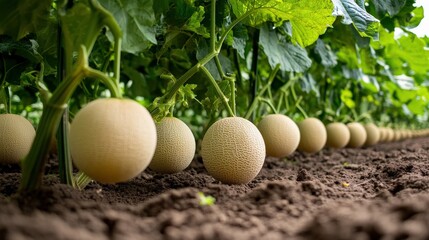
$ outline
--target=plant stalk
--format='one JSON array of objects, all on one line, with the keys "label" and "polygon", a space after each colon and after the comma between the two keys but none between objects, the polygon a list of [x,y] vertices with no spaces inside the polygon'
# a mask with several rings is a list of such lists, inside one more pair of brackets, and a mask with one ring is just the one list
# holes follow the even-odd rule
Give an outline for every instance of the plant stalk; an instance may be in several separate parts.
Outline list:
[{"label": "plant stalk", "polygon": [[211,10],[210,29],[210,50],[211,52],[215,52],[216,42],[216,18],[216,0],[211,0]]},{"label": "plant stalk", "polygon": [[222,68],[222,66],[219,59],[218,55],[217,54],[214,58],[215,63],[218,70],[219,74],[222,80],[223,79],[226,77],[226,76]]},{"label": "plant stalk", "polygon": [[271,73],[268,80],[266,85],[260,90],[258,94],[253,100],[247,112],[246,113],[244,118],[249,119],[255,110],[260,99],[265,92],[270,88],[272,83],[280,68],[280,66],[278,63]]},{"label": "plant stalk", "polygon": [[42,178],[44,174],[44,169],[47,155],[48,155],[50,145],[54,140],[54,135],[58,128],[59,123],[66,107],[67,107],[66,101],[70,98],[72,94],[84,76],[82,69],[78,68],[73,73],[69,79],[61,83],[48,102],[45,106],[38,128],[36,132],[36,136],[32,145],[29,153],[22,163],[22,176],[20,188],[20,192],[34,190],[38,188],[42,185]]},{"label": "plant stalk", "polygon": [[234,115],[236,115],[236,91],[235,80],[235,76],[228,76],[227,78],[229,82],[230,86],[230,90],[231,92],[230,96],[232,108]]},{"label": "plant stalk", "polygon": [[[183,85],[194,75],[208,62],[217,54],[213,52],[207,55],[196,64],[192,67],[179,78],[177,80],[173,85],[166,95],[163,96],[163,102],[167,102],[171,100],[175,95],[181,86]],[[154,115],[158,113],[159,109],[155,107],[156,108],[150,109],[151,114]]]},{"label": "plant stalk", "polygon": [[278,113],[276,108],[274,106],[270,100],[263,98],[259,98],[260,101],[267,104],[274,113],[275,114],[277,114]]},{"label": "plant stalk", "polygon": [[208,70],[208,69],[203,66],[202,65],[201,69],[205,74],[208,78],[210,82],[213,86],[215,88],[216,92],[223,103],[226,109],[231,117],[234,117],[235,115],[233,111],[228,103],[228,100],[223,93],[216,81]]},{"label": "plant stalk", "polygon": [[92,69],[88,66],[88,55],[84,46],[82,46],[76,66],[71,74],[62,82],[58,86],[45,106],[38,128],[36,132],[36,136],[32,145],[29,153],[22,162],[22,175],[20,189],[21,192],[34,190],[38,188],[42,185],[42,178],[44,174],[44,168],[50,145],[54,139],[55,132],[57,131],[59,123],[69,100],[73,93],[84,77],[93,77],[100,78],[112,91],[112,95],[120,96],[120,89],[115,89],[116,85],[111,79],[99,71]]},{"label": "plant stalk", "polygon": [[[223,33],[220,38],[220,39],[216,44],[215,27],[215,16],[216,12],[215,7],[215,0],[212,0],[211,4],[211,26],[210,33],[211,31],[210,42],[212,51],[209,53],[202,59],[192,67],[184,74],[177,80],[167,94],[163,96],[162,102],[167,102],[171,100],[181,86],[195,74],[208,62],[218,55],[226,38],[228,34],[232,29],[235,26],[253,13],[255,11],[249,11],[233,21]],[[150,109],[151,114],[154,115],[158,113],[159,109],[156,107],[152,108],[154,109]],[[215,46],[214,48],[211,46]]]},{"label": "plant stalk", "polygon": [[[73,167],[68,141],[68,133],[69,127],[68,112],[68,108],[65,108],[62,116],[60,122],[56,137],[57,152],[59,168],[59,172],[60,182],[71,186],[75,188],[75,183],[73,177]],[[65,59],[64,50],[62,46],[62,31],[61,26],[58,22],[57,31],[57,44],[58,60],[57,73],[59,84],[64,80],[66,72],[65,71],[65,66],[66,62]],[[52,143],[56,140],[53,138]]]}]

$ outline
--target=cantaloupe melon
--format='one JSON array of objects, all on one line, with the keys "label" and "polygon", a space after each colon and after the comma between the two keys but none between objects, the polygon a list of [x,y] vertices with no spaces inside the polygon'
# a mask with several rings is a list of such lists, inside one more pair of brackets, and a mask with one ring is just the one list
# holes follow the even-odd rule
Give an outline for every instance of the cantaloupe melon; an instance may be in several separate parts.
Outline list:
[{"label": "cantaloupe melon", "polygon": [[209,174],[218,180],[228,184],[242,184],[250,182],[260,171],[263,165],[265,159],[266,153],[263,137],[255,125],[246,119],[239,117],[228,117],[217,121],[207,130],[201,144],[201,153],[204,165]]},{"label": "cantaloupe melon", "polygon": [[298,148],[301,151],[309,153],[314,153],[319,151],[325,146],[327,139],[327,134],[326,129],[323,123],[319,119],[315,118],[307,118],[298,123],[299,128],[301,137],[300,138],[300,142]]},{"label": "cantaloupe melon", "polygon": [[380,131],[378,127],[373,123],[369,123],[364,126],[367,136],[366,140],[364,144],[366,146],[371,146],[377,144],[380,140]]},{"label": "cantaloupe melon", "polygon": [[262,135],[265,143],[267,156],[270,156],[280,158],[287,156],[294,152],[297,148],[300,140],[300,134],[299,129],[295,122],[287,116],[280,114],[271,114],[264,117],[258,124],[258,128]]},{"label": "cantaloupe melon", "polygon": [[326,125],[327,137],[326,147],[337,148],[341,148],[345,147],[348,143],[350,139],[350,132],[349,130],[345,124],[340,122],[334,122]]},{"label": "cantaloupe melon", "polygon": [[149,112],[143,106],[132,100],[124,99],[106,98],[108,99],[98,99],[89,103],[76,114],[70,128],[69,140],[71,154],[76,167],[82,171],[92,179],[104,183],[113,183],[126,181],[136,176],[144,170],[149,164],[155,151],[156,143],[156,129],[155,124]]},{"label": "cantaloupe melon", "polygon": [[348,144],[347,143],[347,147],[356,148],[362,147],[366,141],[367,135],[366,131],[364,127],[361,123],[357,122],[351,122],[353,123],[348,123],[347,126],[349,128],[350,134],[350,140]]},{"label": "cantaloupe melon", "polygon": [[25,118],[19,115],[13,114],[0,114],[0,163],[7,164],[15,164],[20,162],[29,152],[34,139],[36,134],[35,130],[31,123]]},{"label": "cantaloupe melon", "polygon": [[192,161],[195,154],[196,145],[194,136],[191,130],[184,122],[177,118],[171,117],[165,117],[158,123],[156,123],[157,135],[157,144],[155,153],[150,163],[149,168],[154,171],[161,173],[175,173],[184,170]]}]

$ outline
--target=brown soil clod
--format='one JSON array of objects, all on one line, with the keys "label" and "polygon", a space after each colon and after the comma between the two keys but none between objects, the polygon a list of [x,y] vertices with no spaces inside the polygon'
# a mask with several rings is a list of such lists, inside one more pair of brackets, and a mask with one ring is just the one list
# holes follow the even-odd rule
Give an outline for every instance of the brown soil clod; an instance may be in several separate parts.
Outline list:
[{"label": "brown soil clod", "polygon": [[[60,183],[56,175],[58,166],[55,157],[50,158],[46,168],[45,186],[36,192],[17,194],[20,177],[20,168],[14,165],[0,166],[0,239],[205,239],[397,239],[429,239],[429,139],[421,138],[357,149],[326,149],[316,154],[294,153],[286,159],[267,158],[264,167],[256,178],[250,183],[241,185],[227,185],[214,180],[204,169],[200,157],[196,157],[190,167],[182,172],[174,174],[157,174],[148,170],[131,181],[114,185],[105,185],[92,182],[82,192]],[[201,204],[201,193],[217,200],[212,204]]]}]

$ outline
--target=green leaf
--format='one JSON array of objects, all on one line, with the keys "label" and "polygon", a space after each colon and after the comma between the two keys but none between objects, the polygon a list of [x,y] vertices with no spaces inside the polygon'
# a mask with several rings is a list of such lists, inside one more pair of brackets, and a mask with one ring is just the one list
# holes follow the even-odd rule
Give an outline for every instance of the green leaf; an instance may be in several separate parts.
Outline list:
[{"label": "green leaf", "polygon": [[145,78],[144,74],[143,74],[134,68],[127,66],[123,66],[122,72],[130,79],[131,83],[130,89],[129,89],[133,97],[142,96],[140,97],[146,96],[150,96],[149,89],[146,78]]},{"label": "green leaf", "polygon": [[407,0],[375,0],[371,2],[373,3],[376,10],[379,14],[379,15],[383,16],[387,13],[392,17],[398,14],[406,4]]},{"label": "green leaf", "polygon": [[401,103],[406,103],[411,100],[415,98],[417,94],[417,92],[413,90],[408,90],[396,89],[396,91],[395,92],[398,99]]},{"label": "green leaf", "polygon": [[[205,99],[201,102],[207,111],[216,112],[223,106],[222,100],[219,97],[213,85],[209,85],[207,88],[206,95]],[[231,92],[230,83],[230,81],[226,80],[222,80],[224,81],[217,81],[219,87],[224,94],[226,96],[230,96]]]},{"label": "green leaf", "polygon": [[57,37],[58,24],[57,19],[56,19],[52,17],[47,21],[46,21],[44,26],[36,30],[35,33],[37,37],[37,42],[39,45],[38,51],[44,58],[51,57],[56,59],[57,55]]},{"label": "green leaf", "polygon": [[249,35],[247,29],[244,25],[240,24],[239,24],[234,28],[233,33],[233,42],[232,47],[237,50],[238,53],[240,57],[244,59],[245,57],[245,51],[247,40],[249,39]]},{"label": "green leaf", "polygon": [[260,35],[260,43],[263,48],[263,50],[267,56],[270,65],[273,69],[278,64],[280,64],[280,69],[283,71],[303,72],[311,66],[311,60],[308,56],[307,51],[303,48],[297,45],[292,44],[287,42],[281,41],[274,30],[269,30],[267,26],[263,26],[261,30]]},{"label": "green leaf", "polygon": [[74,4],[72,8],[60,12],[60,20],[64,38],[65,51],[78,52],[83,44],[86,47],[88,51],[91,51],[98,36],[101,30],[104,25],[104,17],[101,12],[97,10],[90,0],[83,0]]},{"label": "green leaf", "polygon": [[182,27],[188,20],[197,10],[195,6],[194,1],[182,0],[173,0],[175,1],[171,1],[172,5],[170,5],[168,12],[165,13],[164,16],[166,19],[167,24],[177,27]]},{"label": "green leaf", "polygon": [[171,63],[180,68],[187,69],[191,68],[192,66],[191,60],[189,58],[187,51],[183,49],[171,49],[170,52],[170,59]]},{"label": "green leaf", "polygon": [[37,52],[38,44],[34,40],[27,38],[22,39],[18,41],[11,40],[12,38],[5,36],[0,36],[0,86],[2,86],[4,81],[10,84],[17,85],[21,84],[21,75],[29,68],[31,69],[36,63],[40,63],[42,60],[42,56]]},{"label": "green leaf", "polygon": [[347,47],[343,47],[337,52],[338,60],[345,63],[346,63],[348,67],[354,69],[354,68],[358,68],[359,65],[358,60],[355,49],[354,49]]},{"label": "green leaf", "polygon": [[157,18],[162,15],[166,13],[169,9],[169,5],[172,0],[158,0],[153,2],[153,9],[157,17]]},{"label": "green leaf", "polygon": [[[155,15],[152,6],[154,1],[150,0],[99,0],[102,5],[113,14],[123,32],[123,36],[122,49],[123,51],[135,54],[144,50],[157,43],[155,35],[156,28],[155,27]],[[109,40],[113,41],[113,37],[109,36]]]},{"label": "green leaf", "polygon": [[187,30],[198,34],[203,36],[207,38],[211,36],[210,35],[207,29],[204,25],[201,24],[204,18],[205,11],[203,6],[199,6],[197,9],[188,20],[184,26],[183,27],[184,30]]},{"label": "green leaf", "polygon": [[347,25],[352,24],[358,31],[361,36],[366,37],[370,37],[378,40],[378,32],[380,24],[379,20],[374,17],[365,10],[360,7],[354,0],[333,0],[335,8],[334,11],[334,15],[343,17],[342,23]]},{"label": "green leaf", "polygon": [[427,102],[423,101],[420,99],[415,99],[408,103],[407,105],[408,109],[414,114],[419,115],[421,115],[425,113],[425,110],[427,106]]},{"label": "green leaf", "polygon": [[376,78],[372,76],[370,76],[364,75],[364,76],[360,82],[364,88],[365,89],[373,93],[377,93],[380,91],[380,87],[378,82]]},{"label": "green leaf", "polygon": [[353,93],[349,90],[345,89],[346,90],[341,90],[341,100],[347,107],[352,109],[356,107],[356,105],[352,98],[353,97]]},{"label": "green leaf", "polygon": [[375,50],[381,49],[390,44],[391,44],[395,43],[394,32],[390,32],[385,29],[386,28],[380,27],[379,35],[379,39],[377,40],[372,39],[371,41],[371,45]]},{"label": "green leaf", "polygon": [[0,0],[0,35],[4,34],[8,35],[17,40],[21,39],[29,33],[35,32],[41,27],[43,27],[45,22],[48,18],[50,13],[49,13],[52,0],[40,0],[36,1],[30,0]]},{"label": "green leaf", "polygon": [[423,7],[417,7],[412,13],[412,17],[406,25],[407,28],[414,28],[418,26],[424,17],[424,11]]},{"label": "green leaf", "polygon": [[282,25],[284,21],[290,21],[292,28],[292,42],[305,47],[313,43],[318,39],[319,35],[323,34],[328,26],[331,26],[335,19],[332,15],[333,5],[331,1],[327,0],[285,0],[281,1],[277,0],[256,0],[252,1],[242,0],[230,0],[230,4],[234,13],[237,18],[247,15],[249,15],[244,21],[244,23],[254,27],[266,22],[273,22],[278,26]]},{"label": "green leaf", "polygon": [[429,69],[429,51],[425,49],[426,44],[423,40],[411,35],[409,36],[403,36],[397,40],[397,44],[392,44],[388,45],[386,49],[385,56],[389,63],[394,63],[396,67],[403,67],[404,63],[413,71],[417,74],[426,74]]},{"label": "green leaf", "polygon": [[300,81],[301,89],[305,92],[307,93],[314,92],[317,98],[318,96],[319,98],[320,94],[318,87],[317,89],[317,84],[312,75],[310,74],[306,74],[301,77]]},{"label": "green leaf", "polygon": [[[196,56],[197,60],[201,60],[203,58],[208,54],[210,50],[209,45],[206,40],[207,39],[202,39],[198,42],[198,46]],[[230,59],[221,54],[218,55],[221,65],[222,69],[225,73],[229,73],[233,72],[232,63]],[[214,60],[208,62],[205,66],[216,80],[220,80],[221,78],[217,67],[214,61]]]},{"label": "green leaf", "polygon": [[332,52],[328,44],[327,46],[321,39],[318,39],[314,51],[320,56],[322,65],[326,67],[331,67],[336,65],[337,63],[337,57],[334,52]]},{"label": "green leaf", "polygon": [[376,70],[377,62],[376,55],[373,49],[371,48],[361,48],[359,52],[360,58],[360,66],[363,72],[363,73],[372,75],[376,74]]},{"label": "green leaf", "polygon": [[196,98],[196,94],[194,93],[194,89],[198,86],[195,84],[186,84],[182,86],[181,86],[178,91],[176,95],[176,103],[179,103],[185,107],[189,107],[189,102],[195,99]]},{"label": "green leaf", "polygon": [[42,56],[39,54],[38,50],[39,46],[37,42],[30,38],[21,39],[20,41],[15,41],[10,38],[6,36],[0,36],[0,54],[4,55],[5,57],[8,56],[18,56],[26,59],[33,63],[38,63],[42,60]]}]

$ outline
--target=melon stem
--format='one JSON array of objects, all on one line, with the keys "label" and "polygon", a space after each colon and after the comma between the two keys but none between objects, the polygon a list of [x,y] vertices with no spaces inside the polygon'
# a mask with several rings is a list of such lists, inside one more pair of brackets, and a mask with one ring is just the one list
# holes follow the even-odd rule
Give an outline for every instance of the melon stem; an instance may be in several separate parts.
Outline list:
[{"label": "melon stem", "polygon": [[234,117],[235,115],[232,109],[228,103],[228,99],[226,97],[223,93],[216,81],[206,67],[202,66],[201,68],[202,72],[206,75],[209,80],[209,81],[214,88],[218,96],[222,102],[228,113],[231,117]]},{"label": "melon stem", "polygon": [[45,105],[43,113],[41,117],[39,125],[36,132],[36,136],[28,154],[22,161],[22,175],[20,187],[20,192],[31,191],[41,187],[42,183],[42,178],[44,174],[44,169],[49,151],[49,147],[53,140],[63,113],[67,106],[67,102],[81,81],[85,76],[84,68],[88,66],[86,50],[82,47],[77,66],[65,81],[61,82],[57,89],[53,93],[51,97]]}]

